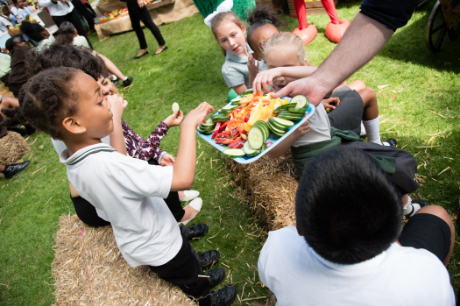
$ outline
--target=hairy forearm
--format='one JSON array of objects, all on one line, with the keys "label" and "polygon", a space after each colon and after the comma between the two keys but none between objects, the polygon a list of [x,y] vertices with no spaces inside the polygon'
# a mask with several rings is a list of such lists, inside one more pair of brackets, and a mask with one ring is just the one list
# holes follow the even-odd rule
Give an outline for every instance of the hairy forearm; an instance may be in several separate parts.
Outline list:
[{"label": "hairy forearm", "polygon": [[125,141],[124,139],[122,126],[121,121],[121,117],[120,120],[113,119],[114,125],[114,129],[112,133],[110,135],[110,145],[114,148],[121,154],[125,155],[127,154],[126,149]]},{"label": "hairy forearm", "polygon": [[334,50],[320,66],[313,76],[317,81],[325,85],[324,86],[327,93],[337,86],[373,58],[392,36],[394,31],[388,28],[384,25],[373,19],[359,13],[355,18],[346,32],[344,36],[338,45]]},{"label": "hairy forearm", "polygon": [[185,121],[181,126],[181,131],[179,147],[176,159],[173,168],[173,178],[171,188],[172,191],[188,190],[193,186],[195,174],[196,162],[196,136],[195,127],[191,124],[187,124]]}]

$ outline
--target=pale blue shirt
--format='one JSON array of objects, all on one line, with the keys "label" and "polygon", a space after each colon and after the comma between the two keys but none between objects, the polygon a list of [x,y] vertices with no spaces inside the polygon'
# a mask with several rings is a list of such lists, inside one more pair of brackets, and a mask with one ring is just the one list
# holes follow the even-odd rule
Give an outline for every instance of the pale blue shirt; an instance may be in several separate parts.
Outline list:
[{"label": "pale blue shirt", "polygon": [[[244,84],[249,88],[249,73],[247,65],[248,57],[241,57],[233,54],[229,52],[226,52],[226,57],[225,62],[222,67],[222,73],[225,81],[228,87],[231,88],[239,85]],[[250,47],[246,43],[246,47],[249,53],[253,53]]]}]

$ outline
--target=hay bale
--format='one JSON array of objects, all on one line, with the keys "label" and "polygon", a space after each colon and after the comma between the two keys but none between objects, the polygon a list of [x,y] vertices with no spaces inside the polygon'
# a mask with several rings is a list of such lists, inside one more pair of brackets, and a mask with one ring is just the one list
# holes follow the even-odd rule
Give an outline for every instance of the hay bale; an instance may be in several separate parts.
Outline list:
[{"label": "hay bale", "polygon": [[[195,305],[179,288],[158,278],[148,267],[144,267],[145,277],[141,267],[131,268],[126,262],[119,251],[114,238],[111,226],[100,228],[90,228],[80,221],[76,215],[60,217],[59,228],[56,237],[56,252],[53,264],[53,275],[55,279],[55,294],[56,306],[73,305],[100,305]],[[152,293],[154,302],[150,294],[149,288]]]},{"label": "hay bale", "polygon": [[284,155],[275,159],[269,159],[266,155],[255,162],[248,164],[239,164],[230,159],[226,159],[233,173],[234,179],[238,186],[235,195],[241,200],[249,203],[256,216],[265,224],[268,230],[275,230],[290,225],[295,225],[295,196],[298,184],[297,177],[294,164],[291,157],[290,150]]},{"label": "hay bale", "polygon": [[22,136],[16,132],[8,131],[8,134],[0,139],[0,164],[6,165],[8,164],[15,163],[19,162],[24,155],[30,151],[30,147]]},{"label": "hay bale", "polygon": [[0,95],[4,95],[12,97],[14,97],[14,94],[10,91],[8,87],[7,87],[3,84],[1,84],[0,87]]}]

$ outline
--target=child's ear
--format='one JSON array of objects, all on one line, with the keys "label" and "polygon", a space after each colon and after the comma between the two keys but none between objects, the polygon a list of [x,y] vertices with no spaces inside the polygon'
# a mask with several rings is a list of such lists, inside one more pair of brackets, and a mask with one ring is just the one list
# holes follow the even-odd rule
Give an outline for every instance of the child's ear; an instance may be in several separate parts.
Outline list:
[{"label": "child's ear", "polygon": [[242,24],[241,29],[243,33],[246,33],[246,28],[244,24]]},{"label": "child's ear", "polygon": [[86,132],[86,128],[79,123],[74,117],[67,117],[63,119],[62,124],[65,130],[72,134],[82,134]]}]

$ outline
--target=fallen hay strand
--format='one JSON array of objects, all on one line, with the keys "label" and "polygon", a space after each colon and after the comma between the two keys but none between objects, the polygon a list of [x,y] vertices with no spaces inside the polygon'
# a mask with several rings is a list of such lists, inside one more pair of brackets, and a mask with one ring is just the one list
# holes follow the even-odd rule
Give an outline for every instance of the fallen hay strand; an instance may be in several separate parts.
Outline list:
[{"label": "fallen hay strand", "polygon": [[7,165],[7,164],[16,163],[20,161],[22,157],[30,151],[30,147],[22,136],[16,132],[8,131],[8,134],[0,139],[0,164]]},{"label": "fallen hay strand", "polygon": [[[144,267],[145,279],[143,273],[142,267],[132,268],[126,263],[118,249],[110,226],[99,228],[92,228],[83,224],[76,215],[61,216],[59,223],[60,227],[56,236],[56,254],[53,263],[53,275],[55,279],[55,292],[56,306],[81,305],[92,305],[93,301],[95,306],[114,305],[196,305],[179,288],[158,278],[148,267]],[[89,278],[88,279],[86,269],[88,269]]]},{"label": "fallen hay strand", "polygon": [[264,223],[268,230],[275,230],[290,225],[295,225],[295,196],[298,184],[295,168],[289,150],[284,156],[274,159],[269,159],[266,155],[255,162],[248,164],[239,164],[230,159],[227,159],[235,181],[238,186],[235,192],[235,198],[248,203],[258,219]]}]

